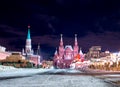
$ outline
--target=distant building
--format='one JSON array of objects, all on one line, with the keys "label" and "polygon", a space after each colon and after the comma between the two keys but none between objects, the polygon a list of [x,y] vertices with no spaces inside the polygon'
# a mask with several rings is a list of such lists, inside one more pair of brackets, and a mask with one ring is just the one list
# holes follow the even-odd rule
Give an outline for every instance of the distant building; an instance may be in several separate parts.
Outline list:
[{"label": "distant building", "polygon": [[0,60],[2,60],[7,59],[5,58],[11,55],[11,53],[7,52],[0,52]]},{"label": "distant building", "polygon": [[39,65],[40,63],[40,56],[36,55],[34,55],[30,56],[30,60],[29,58],[30,62],[31,62],[35,64],[35,65]]},{"label": "distant building", "polygon": [[60,68],[70,68],[70,64],[75,60],[83,60],[84,58],[81,48],[79,51],[79,48],[77,40],[77,36],[75,33],[75,42],[73,48],[72,45],[66,45],[64,48],[62,35],[61,33],[60,45],[58,50],[56,49],[54,56],[54,58],[53,63],[55,67]]},{"label": "distant building", "polygon": [[0,46],[0,60],[7,59],[5,58],[11,54],[12,53],[6,52],[6,47]]},{"label": "distant building", "polygon": [[31,42],[30,31],[30,26],[28,26],[28,32],[26,42],[25,49],[22,50],[22,55],[26,57],[26,59],[32,62],[36,65],[39,65],[40,63],[40,55],[38,51],[39,51],[40,47],[38,44],[38,48],[37,51],[38,49],[36,56],[33,49],[32,48]]},{"label": "distant building", "polygon": [[99,58],[100,57],[101,47],[102,46],[92,46],[89,50],[89,57],[95,58]]},{"label": "distant building", "polygon": [[111,52],[110,54],[110,51],[106,50],[105,52],[101,52],[100,55],[100,57],[103,57],[110,56]]},{"label": "distant building", "polygon": [[108,50],[104,52],[101,51],[101,46],[92,46],[89,50],[87,54],[86,55],[86,59],[96,58],[107,57],[105,56],[110,56],[110,52]]}]

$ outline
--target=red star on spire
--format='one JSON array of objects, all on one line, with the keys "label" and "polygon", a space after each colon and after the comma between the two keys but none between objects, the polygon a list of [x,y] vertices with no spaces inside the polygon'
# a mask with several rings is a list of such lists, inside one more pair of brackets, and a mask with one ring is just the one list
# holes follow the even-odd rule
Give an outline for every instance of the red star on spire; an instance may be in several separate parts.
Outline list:
[{"label": "red star on spire", "polygon": [[30,28],[30,25],[28,25],[28,28]]}]

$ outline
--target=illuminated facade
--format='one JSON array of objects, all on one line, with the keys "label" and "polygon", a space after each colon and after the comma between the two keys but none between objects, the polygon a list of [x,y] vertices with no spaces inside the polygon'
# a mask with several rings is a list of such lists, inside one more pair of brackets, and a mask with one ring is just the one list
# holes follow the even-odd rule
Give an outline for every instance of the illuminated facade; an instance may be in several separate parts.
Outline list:
[{"label": "illuminated facade", "polygon": [[28,32],[26,41],[25,50],[23,48],[22,53],[22,55],[26,57],[26,59],[35,64],[36,66],[40,64],[40,54],[38,54],[39,53],[38,51],[39,51],[40,47],[38,44],[38,49],[37,53],[38,52],[37,54],[37,55],[34,54],[34,50],[32,50],[31,40],[30,33],[30,26],[28,26]]},{"label": "illuminated facade", "polygon": [[11,54],[12,53],[6,52],[6,47],[0,46],[0,60],[7,59],[5,58]]},{"label": "illuminated facade", "polygon": [[98,59],[102,57],[110,56],[110,52],[108,50],[104,52],[101,51],[101,46],[92,46],[89,50],[89,51],[86,55],[86,59],[92,59],[90,58],[97,59]]},{"label": "illuminated facade", "polygon": [[99,58],[100,57],[101,47],[102,46],[92,46],[89,50],[89,56],[92,58]]},{"label": "illuminated facade", "polygon": [[61,33],[60,45],[58,51],[56,48],[56,51],[54,55],[53,63],[56,68],[70,68],[70,64],[75,61],[81,61],[81,58],[83,60],[84,59],[83,54],[81,48],[79,51],[79,48],[77,38],[77,34],[75,34],[75,40],[73,48],[72,45],[67,45],[64,47],[62,35]]}]

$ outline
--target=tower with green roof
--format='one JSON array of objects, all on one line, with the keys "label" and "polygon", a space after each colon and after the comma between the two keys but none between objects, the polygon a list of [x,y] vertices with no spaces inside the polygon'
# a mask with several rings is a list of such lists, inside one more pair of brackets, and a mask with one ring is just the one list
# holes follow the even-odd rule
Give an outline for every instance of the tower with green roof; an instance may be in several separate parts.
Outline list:
[{"label": "tower with green roof", "polygon": [[28,30],[27,39],[31,39],[30,34],[30,28],[28,28]]},{"label": "tower with green roof", "polygon": [[31,55],[32,52],[31,47],[32,49],[31,43],[30,30],[30,26],[28,26],[28,30],[26,42],[25,49],[25,51],[27,55]]}]

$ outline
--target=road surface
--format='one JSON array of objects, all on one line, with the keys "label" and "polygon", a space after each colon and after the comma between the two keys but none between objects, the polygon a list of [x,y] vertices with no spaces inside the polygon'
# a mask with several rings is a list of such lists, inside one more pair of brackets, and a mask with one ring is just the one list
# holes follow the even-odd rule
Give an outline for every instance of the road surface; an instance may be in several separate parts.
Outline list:
[{"label": "road surface", "polygon": [[18,78],[14,78],[8,79],[0,80],[0,87],[117,87],[109,83],[104,82],[104,80],[96,78],[91,76],[79,75],[47,75],[44,74],[40,75],[34,75],[27,77]]}]

